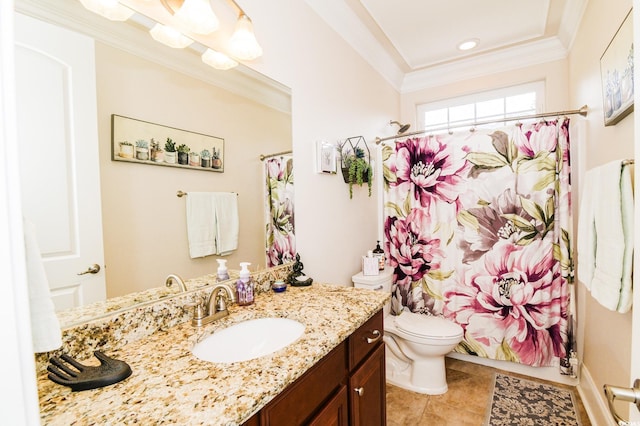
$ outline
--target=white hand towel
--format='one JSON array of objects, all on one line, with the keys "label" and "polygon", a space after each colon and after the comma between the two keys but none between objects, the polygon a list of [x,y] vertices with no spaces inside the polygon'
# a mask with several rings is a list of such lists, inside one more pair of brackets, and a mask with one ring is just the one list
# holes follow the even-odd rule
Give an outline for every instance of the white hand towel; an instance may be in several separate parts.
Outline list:
[{"label": "white hand towel", "polygon": [[214,193],[206,192],[189,192],[187,198],[186,214],[187,218],[187,232],[190,257],[197,258],[211,255],[216,253],[216,237],[217,231]]},{"label": "white hand towel", "polygon": [[595,205],[594,186],[599,177],[599,169],[591,169],[585,174],[582,188],[578,222],[577,248],[578,266],[578,280],[584,284],[586,288],[590,290],[595,268],[596,235],[595,224]]},{"label": "white hand towel", "polygon": [[215,193],[214,201],[215,205],[217,230],[216,235],[216,240],[217,254],[224,256],[229,254],[238,247],[239,219],[238,212],[237,193]]},{"label": "white hand towel", "polygon": [[35,353],[47,352],[60,348],[62,345],[60,325],[50,293],[49,284],[42,261],[41,254],[37,241],[35,227],[29,220],[23,219],[27,276],[29,291],[30,311],[33,347]]},{"label": "white hand towel", "polygon": [[[593,183],[595,236],[595,267],[590,288],[592,296],[602,305],[608,309],[614,311],[618,310],[622,295],[631,284],[631,259],[633,247],[629,247],[628,241],[632,241],[633,235],[624,236],[628,231],[623,224],[629,225],[627,219],[632,218],[627,203],[633,203],[630,182],[622,184],[622,162],[618,160],[604,165],[598,168],[598,180]],[[627,309],[628,301],[624,300],[622,309]],[[629,174],[625,172],[626,179],[630,179]],[[623,222],[623,209],[625,218]],[[624,187],[625,194],[622,193]]]},{"label": "white hand towel", "polygon": [[633,296],[633,262],[634,240],[634,203],[633,180],[633,165],[627,165],[622,167],[622,171],[620,183],[621,195],[621,214],[625,248],[624,252],[620,298],[617,308],[618,313],[626,313],[631,309]]}]

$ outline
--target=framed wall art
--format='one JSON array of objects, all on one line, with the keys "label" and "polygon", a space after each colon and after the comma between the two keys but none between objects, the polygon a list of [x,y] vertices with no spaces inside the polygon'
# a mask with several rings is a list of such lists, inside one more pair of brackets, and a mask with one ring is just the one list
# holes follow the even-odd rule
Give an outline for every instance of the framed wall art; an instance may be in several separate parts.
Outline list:
[{"label": "framed wall art", "polygon": [[337,145],[326,141],[317,141],[317,151],[316,155],[317,161],[317,166],[316,168],[318,173],[326,173],[335,174],[337,171]]},{"label": "framed wall art", "polygon": [[630,11],[625,18],[601,57],[600,62],[602,85],[604,120],[605,126],[615,125],[634,110],[634,92],[633,79],[634,65],[632,12]]},{"label": "framed wall art", "polygon": [[113,114],[111,122],[112,128],[112,160],[143,164],[164,166],[205,171],[224,172],[224,139],[136,119]]}]

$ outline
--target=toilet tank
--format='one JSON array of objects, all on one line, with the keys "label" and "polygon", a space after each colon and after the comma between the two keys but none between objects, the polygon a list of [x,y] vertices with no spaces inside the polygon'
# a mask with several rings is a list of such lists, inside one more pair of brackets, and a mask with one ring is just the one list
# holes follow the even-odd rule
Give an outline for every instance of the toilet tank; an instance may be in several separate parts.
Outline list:
[{"label": "toilet tank", "polygon": [[[351,277],[355,288],[364,288],[376,291],[381,291],[391,294],[391,287],[393,279],[393,267],[387,266],[377,275],[365,275],[361,272]],[[384,316],[388,315],[390,308],[390,302],[387,302],[383,309]]]}]

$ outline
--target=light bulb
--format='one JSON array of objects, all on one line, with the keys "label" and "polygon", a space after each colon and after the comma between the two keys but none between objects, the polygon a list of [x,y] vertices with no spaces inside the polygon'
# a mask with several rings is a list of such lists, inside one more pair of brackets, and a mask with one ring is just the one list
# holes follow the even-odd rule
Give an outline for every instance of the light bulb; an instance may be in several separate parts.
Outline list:
[{"label": "light bulb", "polygon": [[219,21],[211,8],[208,0],[185,0],[182,5],[175,14],[175,18],[188,28],[191,31],[200,34],[208,34],[218,29],[219,25]]},{"label": "light bulb", "polygon": [[229,41],[229,46],[228,50],[232,56],[241,60],[252,60],[262,55],[262,49],[258,43],[253,32],[253,26],[249,17],[244,14],[241,14],[238,19],[235,30]]},{"label": "light bulb", "polygon": [[201,57],[203,62],[208,65],[214,68],[222,70],[227,70],[232,68],[238,65],[238,63],[224,54],[220,52],[215,51],[211,49],[207,49]]},{"label": "light bulb", "polygon": [[156,23],[154,27],[150,31],[151,36],[157,41],[162,43],[170,47],[175,48],[184,48],[188,46],[193,43],[193,40],[185,36],[174,28],[160,24],[161,23]]}]

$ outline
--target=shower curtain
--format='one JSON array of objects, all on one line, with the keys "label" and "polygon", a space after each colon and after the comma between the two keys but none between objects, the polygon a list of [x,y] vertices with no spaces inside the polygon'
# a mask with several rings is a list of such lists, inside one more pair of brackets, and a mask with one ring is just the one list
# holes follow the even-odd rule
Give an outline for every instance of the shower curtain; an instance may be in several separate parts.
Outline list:
[{"label": "shower curtain", "polygon": [[570,287],[573,281],[569,144],[569,119],[531,124],[521,124],[494,129],[414,138],[383,145],[385,251],[394,270],[394,283],[392,289],[392,313],[399,314],[402,309],[424,314],[445,316],[464,328],[464,339],[455,351],[498,360],[505,360],[533,366],[560,366],[564,375],[573,342],[572,332],[573,320],[569,311]]},{"label": "shower curtain", "polygon": [[266,240],[266,261],[267,267],[271,267],[294,261],[296,251],[295,242],[293,176],[293,160],[291,156],[272,158],[265,160],[266,194],[265,204]]}]

